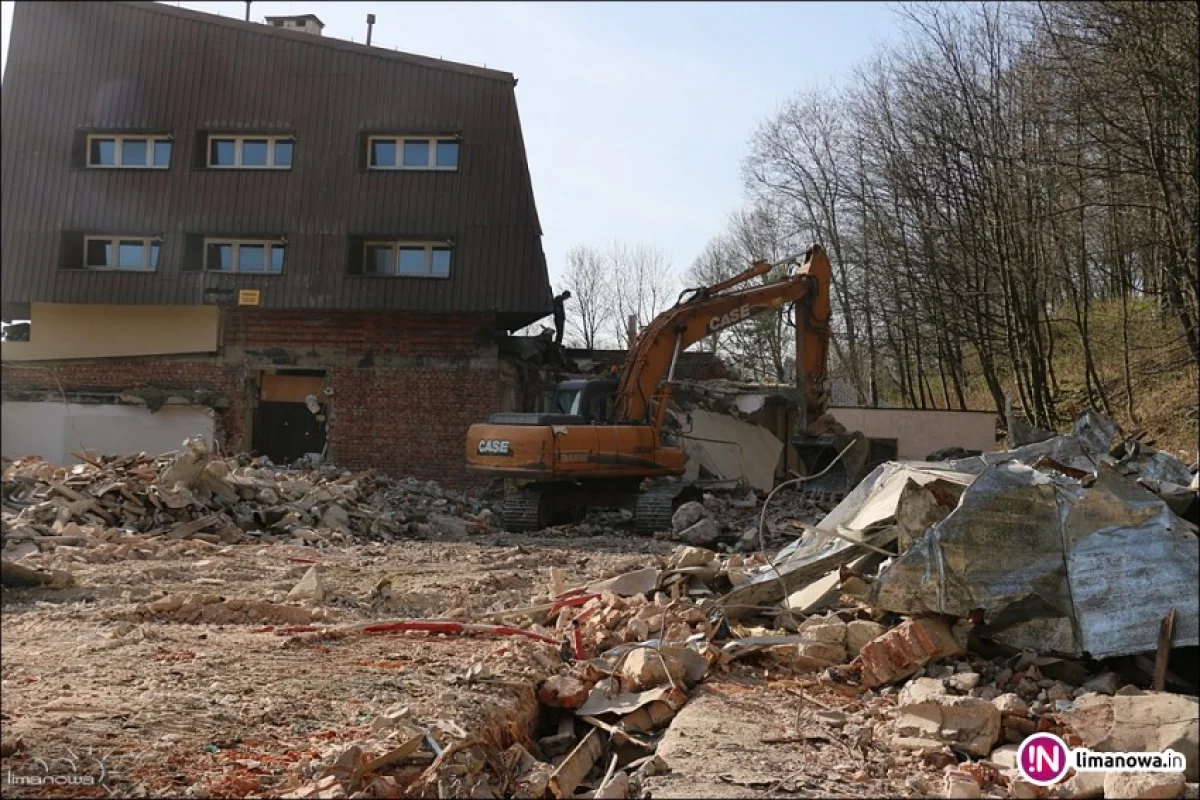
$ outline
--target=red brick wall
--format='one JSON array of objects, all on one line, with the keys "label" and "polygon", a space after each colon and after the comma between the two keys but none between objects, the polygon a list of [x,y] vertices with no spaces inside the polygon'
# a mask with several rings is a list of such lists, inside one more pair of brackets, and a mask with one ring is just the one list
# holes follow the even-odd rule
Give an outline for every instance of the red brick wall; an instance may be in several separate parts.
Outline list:
[{"label": "red brick wall", "polygon": [[333,399],[330,426],[334,460],[352,469],[375,467],[396,476],[410,475],[437,480],[444,485],[463,485],[473,482],[464,465],[466,428],[499,409],[499,381],[497,371],[432,369],[339,369],[332,372]]},{"label": "red brick wall", "polygon": [[369,352],[378,355],[445,357],[470,356],[476,352],[476,334],[490,326],[491,319],[465,316],[441,317],[381,312],[326,312],[229,309],[223,320],[223,341],[226,347],[274,347],[303,349],[326,348],[342,351],[348,356],[362,356]]},{"label": "red brick wall", "polygon": [[[219,391],[230,398],[230,407],[217,415],[217,436],[224,449],[234,451],[243,440],[247,403],[246,380],[268,366],[252,354],[257,349],[281,348],[305,355],[305,365],[326,369],[326,385],[334,390],[330,399],[329,450],[331,461],[351,469],[375,468],[397,477],[435,479],[447,486],[464,486],[479,482],[464,469],[465,434],[469,425],[500,409],[500,376],[497,368],[467,366],[466,358],[481,355],[477,341],[485,340],[491,320],[478,317],[436,317],[368,312],[321,312],[230,309],[221,321],[224,355],[181,359],[107,359],[76,363],[44,362],[34,365],[3,364],[4,384],[57,392],[56,376],[65,391],[113,391],[149,387]],[[424,356],[434,363],[421,366],[389,366],[386,359]],[[379,359],[378,366],[358,367],[362,356],[369,354]]]}]

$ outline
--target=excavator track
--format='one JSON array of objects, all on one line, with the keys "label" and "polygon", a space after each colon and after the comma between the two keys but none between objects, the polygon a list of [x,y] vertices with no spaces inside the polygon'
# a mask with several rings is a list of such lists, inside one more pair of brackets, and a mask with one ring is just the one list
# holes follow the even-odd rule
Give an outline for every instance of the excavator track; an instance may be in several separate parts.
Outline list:
[{"label": "excavator track", "polygon": [[513,491],[506,494],[502,511],[502,517],[504,528],[511,532],[527,532],[536,531],[545,527],[544,502],[544,490],[528,490]]},{"label": "excavator track", "polygon": [[635,528],[639,534],[652,534],[670,529],[673,515],[684,487],[676,486],[654,487],[638,495],[635,511]]}]

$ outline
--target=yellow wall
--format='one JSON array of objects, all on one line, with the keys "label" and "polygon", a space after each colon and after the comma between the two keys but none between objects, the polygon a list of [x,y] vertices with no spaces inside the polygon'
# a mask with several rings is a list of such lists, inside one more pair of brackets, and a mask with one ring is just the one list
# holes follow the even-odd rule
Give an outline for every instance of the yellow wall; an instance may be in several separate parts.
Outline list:
[{"label": "yellow wall", "polygon": [[32,303],[30,342],[3,342],[0,346],[0,357],[6,361],[45,360],[215,352],[218,346],[218,325],[219,309],[215,306],[152,306]]}]

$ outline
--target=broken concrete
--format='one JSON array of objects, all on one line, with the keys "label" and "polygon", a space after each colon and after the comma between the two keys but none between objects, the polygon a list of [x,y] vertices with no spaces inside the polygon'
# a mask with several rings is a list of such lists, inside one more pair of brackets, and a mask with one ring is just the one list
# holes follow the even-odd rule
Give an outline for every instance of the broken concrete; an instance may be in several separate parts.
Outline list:
[{"label": "broken concrete", "polygon": [[970,697],[954,697],[942,694],[928,696],[920,701],[900,706],[900,714],[894,725],[895,743],[900,747],[920,749],[932,743],[934,747],[944,744],[979,757],[988,756],[999,740],[1001,731],[1001,715],[994,705],[982,699]]},{"label": "broken concrete", "polygon": [[1075,700],[1073,707],[1059,715],[1062,722],[1077,734],[1085,746],[1098,752],[1142,752],[1172,749],[1184,755],[1187,760],[1187,780],[1195,782],[1200,776],[1200,698],[1159,692],[1135,695],[1083,695]]}]

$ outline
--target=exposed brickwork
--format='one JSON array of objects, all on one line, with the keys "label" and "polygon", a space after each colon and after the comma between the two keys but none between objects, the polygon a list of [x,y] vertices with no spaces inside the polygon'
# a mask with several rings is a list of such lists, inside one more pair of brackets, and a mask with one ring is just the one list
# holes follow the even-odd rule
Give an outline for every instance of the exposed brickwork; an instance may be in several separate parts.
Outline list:
[{"label": "exposed brickwork", "polygon": [[490,336],[491,319],[484,317],[456,316],[443,317],[381,312],[321,312],[294,310],[228,309],[224,315],[222,339],[227,348],[252,348],[273,347],[306,350],[317,348],[343,352],[346,356],[380,355],[447,357],[472,356]]},{"label": "exposed brickwork", "polygon": [[[145,387],[218,391],[230,398],[229,408],[217,414],[217,436],[223,447],[233,451],[243,444],[248,403],[246,382],[273,365],[256,351],[279,349],[305,354],[304,364],[326,369],[326,385],[331,388],[329,428],[330,458],[349,469],[375,468],[397,477],[410,476],[437,480],[447,486],[466,486],[480,481],[464,469],[465,434],[469,425],[499,410],[501,390],[499,366],[470,366],[470,359],[488,354],[491,320],[485,317],[431,317],[407,314],[252,310],[229,309],[222,320],[222,356],[92,360],[85,362],[44,362],[34,365],[4,363],[3,380],[8,386],[57,392],[59,382],[66,392],[130,390]],[[422,357],[417,366],[376,366],[367,356]]]},{"label": "exposed brickwork", "polygon": [[395,475],[416,474],[451,486],[474,482],[464,468],[465,435],[470,424],[484,419],[499,408],[499,381],[497,371],[484,370],[414,369],[403,370],[359,369],[337,369],[332,376],[334,399],[330,430],[337,462],[353,469],[375,467]]},{"label": "exposed brickwork", "polygon": [[214,357],[201,360],[106,359],[76,362],[43,362],[36,364],[5,362],[0,373],[0,381],[5,387],[45,391],[56,394],[61,390],[65,392],[117,392],[149,388],[195,390],[221,393],[229,399],[228,408],[216,414],[216,428],[219,444],[227,451],[237,450],[243,434],[243,422],[246,408],[245,373],[241,366],[226,364]]}]

